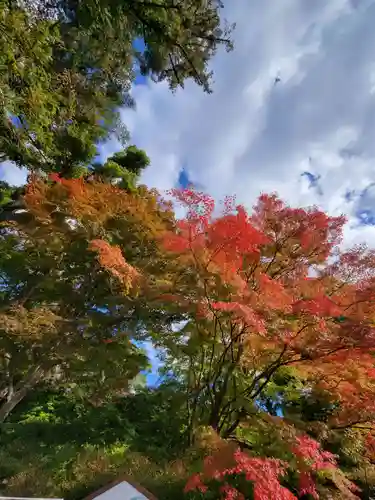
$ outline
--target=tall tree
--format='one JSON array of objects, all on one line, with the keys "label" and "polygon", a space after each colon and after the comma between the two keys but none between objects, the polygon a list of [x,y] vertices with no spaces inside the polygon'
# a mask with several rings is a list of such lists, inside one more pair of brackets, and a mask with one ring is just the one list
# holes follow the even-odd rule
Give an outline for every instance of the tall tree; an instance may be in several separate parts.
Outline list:
[{"label": "tall tree", "polygon": [[273,377],[286,367],[293,367],[304,379],[305,388],[316,388],[328,394],[335,403],[329,419],[332,426],[349,426],[365,422],[373,422],[375,416],[374,397],[375,383],[374,376],[375,252],[362,247],[341,253],[339,247],[344,217],[330,217],[316,209],[291,209],[274,196],[261,195],[251,216],[229,198],[224,205],[224,213],[218,217],[213,217],[214,203],[209,196],[189,190],[173,192],[187,210],[187,217],[177,223],[177,231],[164,235],[164,246],[184,268],[184,273],[176,275],[160,292],[160,298],[174,310],[184,311],[189,319],[184,327],[163,345],[168,350],[167,365],[174,366],[173,359],[179,358],[177,375],[185,379],[189,392],[189,412],[192,424],[202,422],[211,426],[224,437],[230,437],[242,422],[256,410]]},{"label": "tall tree", "polygon": [[[220,20],[219,12],[223,7],[222,0],[192,0],[159,0],[153,1],[135,0],[108,0],[96,2],[92,0],[77,2],[66,0],[54,0],[45,4],[36,4],[32,1],[26,0],[25,4],[40,19],[59,19],[65,29],[75,29],[105,43],[108,63],[121,72],[121,58],[124,53],[129,53],[133,40],[142,40],[144,50],[133,49],[132,53],[137,60],[144,75],[150,74],[157,81],[167,80],[172,89],[182,85],[187,78],[191,78],[206,91],[210,91],[210,80],[211,74],[206,66],[220,44],[231,50],[230,33],[234,26]],[[104,47],[96,46],[97,55]]]},{"label": "tall tree", "polygon": [[[154,2],[105,0],[97,2],[86,0],[82,2],[55,0],[49,2],[19,1],[1,2],[0,11],[0,105],[0,153],[3,160],[11,160],[22,166],[70,176],[73,168],[87,166],[96,154],[96,144],[114,134],[125,141],[128,135],[120,122],[119,107],[134,105],[129,91],[135,76],[134,67],[136,60],[143,74],[151,74],[156,81],[167,80],[172,89],[182,85],[187,78],[192,78],[208,92],[210,76],[206,65],[220,44],[230,47],[229,29],[220,27],[219,12],[221,5],[217,0],[186,2],[158,1]],[[136,51],[134,41],[144,39],[145,51]]]},{"label": "tall tree", "polygon": [[[28,11],[16,6],[10,8],[8,4],[2,2],[0,21],[1,66],[0,89],[0,123],[1,129],[0,152],[3,160],[11,160],[20,166],[47,171],[56,171],[68,176],[74,167],[85,166],[96,154],[96,143],[106,139],[111,133],[121,133],[118,108],[132,102],[127,93],[131,81],[124,78],[116,85],[110,78],[104,79],[106,69],[92,54],[94,67],[82,58],[91,56],[88,42],[84,45],[71,33],[71,45],[64,39],[60,24],[50,20],[35,20]],[[101,79],[94,73],[95,63],[101,68]],[[126,68],[127,73],[131,69],[128,64]]]},{"label": "tall tree", "polygon": [[156,235],[173,225],[173,215],[168,204],[163,204],[156,194],[143,188],[140,193],[130,193],[116,186],[96,181],[86,182],[82,179],[47,181],[35,177],[28,186],[25,198],[25,210],[11,221],[3,224],[0,235],[1,254],[0,261],[1,298],[0,355],[2,367],[0,420],[4,420],[20,400],[40,382],[50,378],[52,382],[83,384],[88,395],[126,388],[126,383],[145,367],[146,357],[132,341],[144,339],[147,329],[162,329],[165,322],[173,321],[174,316],[148,304],[141,290],[147,286],[147,279],[143,284],[137,269],[142,268],[152,282],[164,277],[165,262],[155,243]]}]

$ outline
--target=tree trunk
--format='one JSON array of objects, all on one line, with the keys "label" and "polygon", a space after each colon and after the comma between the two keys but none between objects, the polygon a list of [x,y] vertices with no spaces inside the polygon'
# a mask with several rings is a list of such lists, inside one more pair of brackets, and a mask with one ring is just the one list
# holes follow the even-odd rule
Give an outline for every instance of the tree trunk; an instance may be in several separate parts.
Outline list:
[{"label": "tree trunk", "polygon": [[226,439],[230,437],[235,430],[236,430],[239,425],[241,421],[241,417],[239,415],[235,420],[226,430],[221,433],[222,437]]},{"label": "tree trunk", "polygon": [[0,408],[0,423],[3,423],[17,405],[19,403],[22,401],[29,391],[40,379],[42,372],[40,366],[36,366],[31,368],[23,380],[18,383],[12,392],[7,394],[7,400]]},{"label": "tree trunk", "polygon": [[232,363],[227,369],[224,380],[222,386],[219,391],[215,393],[214,398],[214,403],[211,412],[209,420],[209,424],[214,430],[218,432],[220,430],[221,412],[225,398],[227,394],[229,381],[233,374],[238,364]]}]

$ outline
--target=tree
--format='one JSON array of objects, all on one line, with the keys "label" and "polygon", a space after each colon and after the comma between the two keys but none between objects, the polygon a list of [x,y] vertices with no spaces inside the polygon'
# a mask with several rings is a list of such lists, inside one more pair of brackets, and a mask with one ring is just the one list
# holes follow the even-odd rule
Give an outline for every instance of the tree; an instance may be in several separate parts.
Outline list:
[{"label": "tree", "polygon": [[[42,234],[31,235],[14,228],[12,233],[2,231],[1,240],[2,253],[1,262],[2,302],[1,311],[1,396],[0,421],[4,420],[18,403],[36,386],[49,380],[53,384],[67,384],[85,391],[88,397],[100,396],[97,391],[125,390],[127,382],[146,366],[146,356],[131,343],[128,336],[117,336],[114,345],[107,344],[112,332],[107,316],[97,309],[110,292],[105,279],[95,268],[95,258],[89,255],[81,238]],[[95,287],[99,287],[99,291],[95,293]]]},{"label": "tree", "polygon": [[[355,498],[358,493],[352,480],[366,493],[373,488],[374,394],[373,376],[374,252],[360,246],[345,252],[339,246],[344,219],[330,217],[316,209],[292,209],[273,196],[261,195],[251,215],[227,198],[222,214],[217,212],[211,197],[189,190],[171,192],[187,208],[186,218],[176,221],[172,208],[157,192],[141,186],[132,192],[108,181],[102,173],[90,179],[67,179],[55,174],[48,180],[35,176],[31,179],[24,195],[25,210],[4,225],[1,234],[1,347],[3,405],[0,414],[8,412],[7,398],[22,389],[32,393],[43,378],[47,387],[80,390],[88,394],[92,403],[104,403],[107,423],[117,418],[118,407],[136,430],[131,443],[151,458],[163,441],[186,458],[186,469],[194,473],[186,488],[187,496],[205,493],[208,498],[264,498]],[[118,395],[145,365],[146,359],[133,343],[148,339],[161,349],[164,360],[164,387],[125,398],[115,410],[107,396]],[[135,171],[145,162],[126,154],[114,157],[120,168],[127,163]],[[98,414],[86,406],[81,412],[92,423]],[[155,432],[155,437],[136,445],[139,436]],[[102,436],[114,441],[113,433],[103,432]],[[170,458],[168,452],[158,452],[157,457]],[[142,416],[148,404],[150,409],[147,419]],[[213,457],[205,460],[201,473],[201,456]]]},{"label": "tree", "polygon": [[[68,178],[74,169],[87,167],[96,154],[96,145],[114,134],[122,141],[128,140],[127,132],[120,120],[119,108],[134,104],[129,92],[135,76],[134,65],[137,60],[143,74],[151,74],[157,81],[167,80],[172,89],[182,85],[187,78],[192,78],[208,92],[210,76],[206,66],[219,45],[230,47],[229,30],[220,28],[219,10],[221,5],[217,0],[173,3],[169,0],[161,2],[130,1],[120,2],[116,0],[96,2],[89,0],[78,2],[55,0],[47,3],[26,0],[22,2],[10,0],[0,6],[0,103],[0,152],[2,161],[9,160],[33,170],[56,172]],[[144,39],[145,49],[142,53],[134,49],[134,41]]]},{"label": "tree", "polygon": [[[61,25],[52,20],[37,20],[26,10],[10,2],[9,4],[2,3],[0,22],[1,65],[0,92],[1,109],[0,114],[1,140],[0,145],[1,160],[11,160],[32,170],[55,171],[68,175],[74,168],[87,166],[96,153],[96,144],[108,138],[110,134],[116,133],[120,139],[123,135],[119,120],[118,107],[133,104],[128,94],[129,80],[123,80],[130,70],[129,65],[123,71],[122,81],[116,84],[110,76],[104,79],[107,69],[103,60],[96,59],[94,45],[90,53],[89,40],[80,40],[73,32],[63,33]],[[100,69],[100,77],[92,72],[97,64]]]},{"label": "tree", "polygon": [[[274,497],[283,500],[318,498],[336,498],[358,499],[355,493],[359,491],[357,487],[347,479],[343,473],[338,469],[335,456],[331,453],[323,450],[318,442],[305,435],[283,432],[283,439],[284,456],[282,460],[276,456],[271,458],[254,455],[235,447],[232,443],[221,441],[214,451],[204,459],[202,472],[192,475],[185,486],[185,492],[188,498],[201,498],[202,493],[208,498],[216,499],[263,500]],[[330,488],[314,483],[320,474],[320,479],[330,478],[334,486]]]},{"label": "tree", "polygon": [[185,327],[174,335],[173,342],[165,343],[168,366],[179,365],[177,376],[185,380],[189,394],[189,415],[192,430],[198,422],[210,425],[224,437],[232,437],[240,424],[256,411],[274,376],[286,367],[292,367],[304,380],[304,390],[316,388],[325,392],[336,403],[329,418],[330,426],[350,426],[374,420],[374,330],[373,321],[375,310],[375,252],[360,246],[344,253],[339,248],[344,217],[330,217],[314,208],[304,210],[286,207],[276,196],[261,195],[250,217],[242,206],[236,206],[231,198],[225,201],[223,216],[213,217],[214,201],[204,194],[187,190],[172,192],[187,209],[187,217],[177,223],[177,230],[163,236],[163,245],[184,267],[184,275],[175,275],[172,286],[161,288],[159,300],[169,304],[170,309],[184,311],[188,320]]},{"label": "tree", "polygon": [[132,145],[108,158],[103,165],[95,164],[92,167],[92,173],[106,182],[116,182],[119,187],[128,191],[136,191],[136,184],[142,171],[150,164],[150,160],[145,152]]},{"label": "tree", "polygon": [[101,46],[94,46],[98,54],[105,48],[113,68],[120,71],[124,53],[130,53],[132,41],[142,39],[144,46],[144,51],[133,49],[132,53],[137,60],[144,75],[150,74],[156,81],[166,80],[172,89],[182,85],[186,79],[191,78],[206,91],[210,91],[210,75],[206,65],[216,51],[218,46],[222,45],[229,49],[233,48],[229,36],[234,26],[229,26],[226,22],[220,23],[219,13],[224,4],[219,0],[204,1],[200,0],[189,1],[159,0],[155,1],[131,0],[120,2],[113,0],[98,3],[91,0],[75,3],[64,0],[55,0],[49,3],[35,6],[32,1],[26,0],[25,4],[41,19],[57,18],[66,30],[72,28],[101,41]]},{"label": "tree", "polygon": [[52,384],[72,384],[90,397],[102,397],[112,391],[125,390],[127,382],[146,366],[146,356],[132,341],[145,339],[148,329],[157,330],[175,317],[148,304],[141,288],[147,288],[147,280],[143,283],[137,268],[142,268],[152,282],[163,278],[165,264],[155,242],[156,235],[166,227],[173,227],[173,217],[168,204],[163,205],[156,194],[144,188],[138,193],[132,194],[118,187],[95,181],[87,182],[83,179],[48,181],[36,177],[29,183],[24,199],[26,209],[11,221],[3,224],[0,235],[1,255],[0,261],[1,301],[0,351],[2,368],[0,420],[4,420],[20,400],[40,382],[50,379]]}]

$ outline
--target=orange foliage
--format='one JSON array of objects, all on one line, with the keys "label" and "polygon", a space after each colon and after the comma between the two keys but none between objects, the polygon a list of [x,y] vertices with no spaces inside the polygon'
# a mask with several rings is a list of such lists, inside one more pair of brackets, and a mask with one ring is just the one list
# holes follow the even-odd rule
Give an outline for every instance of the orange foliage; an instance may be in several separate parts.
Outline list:
[{"label": "orange foliage", "polygon": [[97,252],[99,264],[118,280],[120,284],[127,292],[131,286],[140,283],[140,276],[147,278],[141,281],[145,285],[151,276],[150,282],[156,282],[155,276],[163,275],[163,269],[158,260],[159,256],[163,257],[166,253],[160,252],[156,243],[162,234],[174,225],[174,215],[170,204],[161,198],[157,191],[141,187],[134,193],[130,193],[113,185],[97,181],[87,181],[83,178],[75,179],[64,179],[55,174],[50,174],[48,182],[37,176],[33,176],[26,188],[24,199],[28,211],[36,221],[35,227],[51,238],[57,232],[70,232],[69,236],[74,238],[75,232],[87,240],[88,248]]},{"label": "orange foliage", "polygon": [[92,240],[90,244],[90,249],[98,252],[98,258],[101,266],[107,270],[123,282],[126,289],[127,290],[133,285],[139,276],[139,274],[137,270],[126,262],[122,254],[120,247],[109,245],[105,240]]},{"label": "orange foliage", "polygon": [[111,184],[99,182],[87,182],[83,178],[75,179],[64,179],[52,174],[49,179],[55,182],[51,184],[36,176],[32,178],[27,187],[24,200],[29,211],[39,218],[50,223],[56,210],[65,213],[70,217],[100,227],[115,217],[125,217],[129,223],[138,224],[141,230],[155,237],[164,231],[171,218],[172,214],[170,203],[163,200],[155,190],[140,189],[138,193],[129,193]]}]

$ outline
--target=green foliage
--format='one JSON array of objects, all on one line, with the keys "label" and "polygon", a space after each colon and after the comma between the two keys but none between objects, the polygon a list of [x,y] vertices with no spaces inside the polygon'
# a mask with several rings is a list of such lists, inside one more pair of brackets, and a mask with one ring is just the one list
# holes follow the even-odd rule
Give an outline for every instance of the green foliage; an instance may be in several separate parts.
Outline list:
[{"label": "green foliage", "polygon": [[98,406],[80,398],[70,390],[52,391],[48,389],[31,393],[28,398],[24,399],[8,420],[19,427],[17,434],[25,439],[29,436],[38,434],[41,440],[57,444],[61,444],[67,441],[79,445],[89,444],[105,446],[112,445],[118,441],[125,442],[135,451],[139,451],[157,460],[166,459],[176,456],[183,450],[183,434],[185,419],[182,409],[183,396],[175,387],[166,385],[155,389],[143,389],[136,393],[125,397],[113,397]]},{"label": "green foliage", "polygon": [[[78,228],[67,223],[66,219],[71,213],[65,213],[62,206],[55,210],[56,217],[46,226],[45,219],[39,220],[29,212],[22,212],[17,226],[12,223],[12,231],[6,226],[0,230],[0,258],[1,300],[0,319],[0,394],[3,405],[0,410],[1,419],[5,419],[22,397],[44,380],[55,386],[68,387],[86,398],[95,398],[100,401],[115,393],[126,391],[129,382],[143,369],[147,367],[147,356],[131,341],[142,337],[140,324],[152,326],[156,329],[165,321],[158,311],[147,310],[144,296],[128,296],[121,291],[112,276],[101,267],[95,254],[89,247],[91,240],[104,233],[109,239],[116,229],[110,223],[96,229],[97,219],[94,215],[93,222],[84,218]],[[116,210],[110,218],[124,229],[118,242],[122,244],[127,260],[135,264],[145,258],[151,265],[150,258],[158,259],[152,236],[139,218],[133,219],[126,210],[119,218],[117,200],[113,200]],[[124,207],[128,209],[128,203],[144,201],[124,193]],[[155,210],[149,223],[162,222]],[[93,191],[92,202],[98,203],[97,192]],[[142,248],[137,243],[138,236],[143,241]]]},{"label": "green foliage", "polygon": [[126,148],[125,150],[114,154],[109,160],[111,160],[125,169],[137,175],[138,175],[150,164],[150,160],[145,151],[137,148],[134,144]]},{"label": "green foliage", "polygon": [[7,493],[14,495],[18,492],[36,495],[62,495],[66,498],[78,499],[113,479],[122,472],[132,475],[153,492],[162,494],[162,498],[179,498],[187,472],[172,461],[184,453],[185,448],[182,437],[183,413],[179,407],[179,394],[175,387],[167,385],[155,390],[144,390],[132,396],[117,398],[99,407],[94,406],[78,398],[72,392],[43,390],[35,392],[20,404],[8,423],[2,425],[0,435],[0,477]]},{"label": "green foliage", "polygon": [[330,416],[332,416],[339,406],[338,401],[333,400],[331,395],[309,385],[308,381],[298,376],[296,372],[287,367],[283,367],[272,377],[267,385],[260,395],[259,400],[259,405],[271,415],[275,416],[280,415],[287,417],[301,420],[304,422],[327,422]]},{"label": "green foliage", "polygon": [[[107,55],[106,62],[114,73],[120,72],[125,55],[129,55],[132,41],[142,39],[145,45],[144,51],[132,48],[132,54],[137,59],[143,74],[148,74],[158,81],[167,80],[172,90],[183,83],[188,78],[192,78],[208,92],[210,75],[207,69],[207,64],[219,45],[223,45],[228,49],[232,48],[229,36],[232,27],[220,22],[219,12],[223,5],[220,0],[204,1],[200,0],[175,2],[170,0],[160,0],[154,1],[134,0],[97,2],[89,0],[73,4],[66,0],[55,0],[36,8],[39,18],[46,19],[54,16],[59,17],[67,28],[73,28],[82,33],[89,34],[98,43],[94,45],[94,54],[98,57],[104,49]],[[32,7],[32,0],[25,3]],[[102,67],[91,65],[96,68]]]},{"label": "green foliage", "polygon": [[[105,61],[96,58],[89,48],[93,44],[84,33],[66,32],[61,24],[48,19],[37,19],[28,11],[15,6],[10,7],[3,2],[0,8],[0,105],[0,151],[2,158],[14,161],[17,165],[47,171],[57,171],[69,176],[73,168],[86,165],[96,153],[96,144],[118,130],[119,118],[118,107],[132,103],[122,85],[115,87],[110,75],[104,79],[106,68],[101,64]],[[101,67],[101,78],[92,75],[92,68]]]},{"label": "green foliage", "polygon": [[150,159],[144,151],[132,145],[108,158],[106,162],[103,165],[97,164],[92,165],[92,172],[99,177],[105,182],[115,182],[118,186],[127,191],[132,192],[136,192],[136,184],[142,171],[150,164]]},{"label": "green foliage", "polygon": [[[8,368],[1,375],[1,390],[5,390],[11,380],[15,389],[27,377],[28,369],[33,366],[41,370],[40,377],[51,378],[54,383],[70,383],[75,387],[80,386],[87,395],[108,390],[109,386],[121,388],[121,384],[135,376],[146,363],[146,356],[124,336],[118,338],[115,344],[103,344],[103,340],[110,336],[113,328],[107,315],[97,309],[100,304],[109,304],[111,290],[106,278],[99,269],[95,272],[95,256],[87,251],[87,244],[81,236],[73,234],[71,240],[55,233],[52,237],[46,234],[31,238],[24,232],[13,233],[5,232],[0,235],[0,276],[4,286],[2,299],[0,335],[1,363]],[[93,279],[98,288],[93,288]],[[53,372],[59,366],[58,373]]]},{"label": "green foliage", "polygon": [[[220,44],[230,46],[227,29],[221,30],[219,14],[220,5],[216,0],[173,3],[168,0],[162,2],[126,1],[93,1],[73,2],[62,0],[36,3],[30,0],[21,3],[11,0],[0,4],[0,160],[10,160],[29,169],[60,173],[67,177],[76,176],[76,168],[87,167],[96,154],[98,144],[114,134],[122,144],[128,140],[127,128],[120,121],[119,108],[134,105],[129,91],[134,80],[134,60],[138,61],[141,71],[159,81],[167,80],[173,89],[191,77],[208,92],[209,86],[208,62]],[[128,156],[133,166],[140,161],[136,174],[148,158],[129,150]],[[142,53],[134,49],[133,42],[139,39],[145,40],[146,50]],[[129,176],[124,181],[125,186],[133,184]],[[122,157],[113,159],[118,162]]]},{"label": "green foliage", "polygon": [[13,188],[10,186],[4,181],[0,181],[0,207],[4,206],[8,204],[12,201],[12,195],[14,192]]},{"label": "green foliage", "polygon": [[339,407],[339,402],[332,400],[332,396],[321,391],[315,391],[300,392],[298,396],[296,395],[291,399],[285,401],[285,414],[289,416],[295,416],[299,415],[302,420],[306,422],[312,422],[317,421],[326,423]]}]

